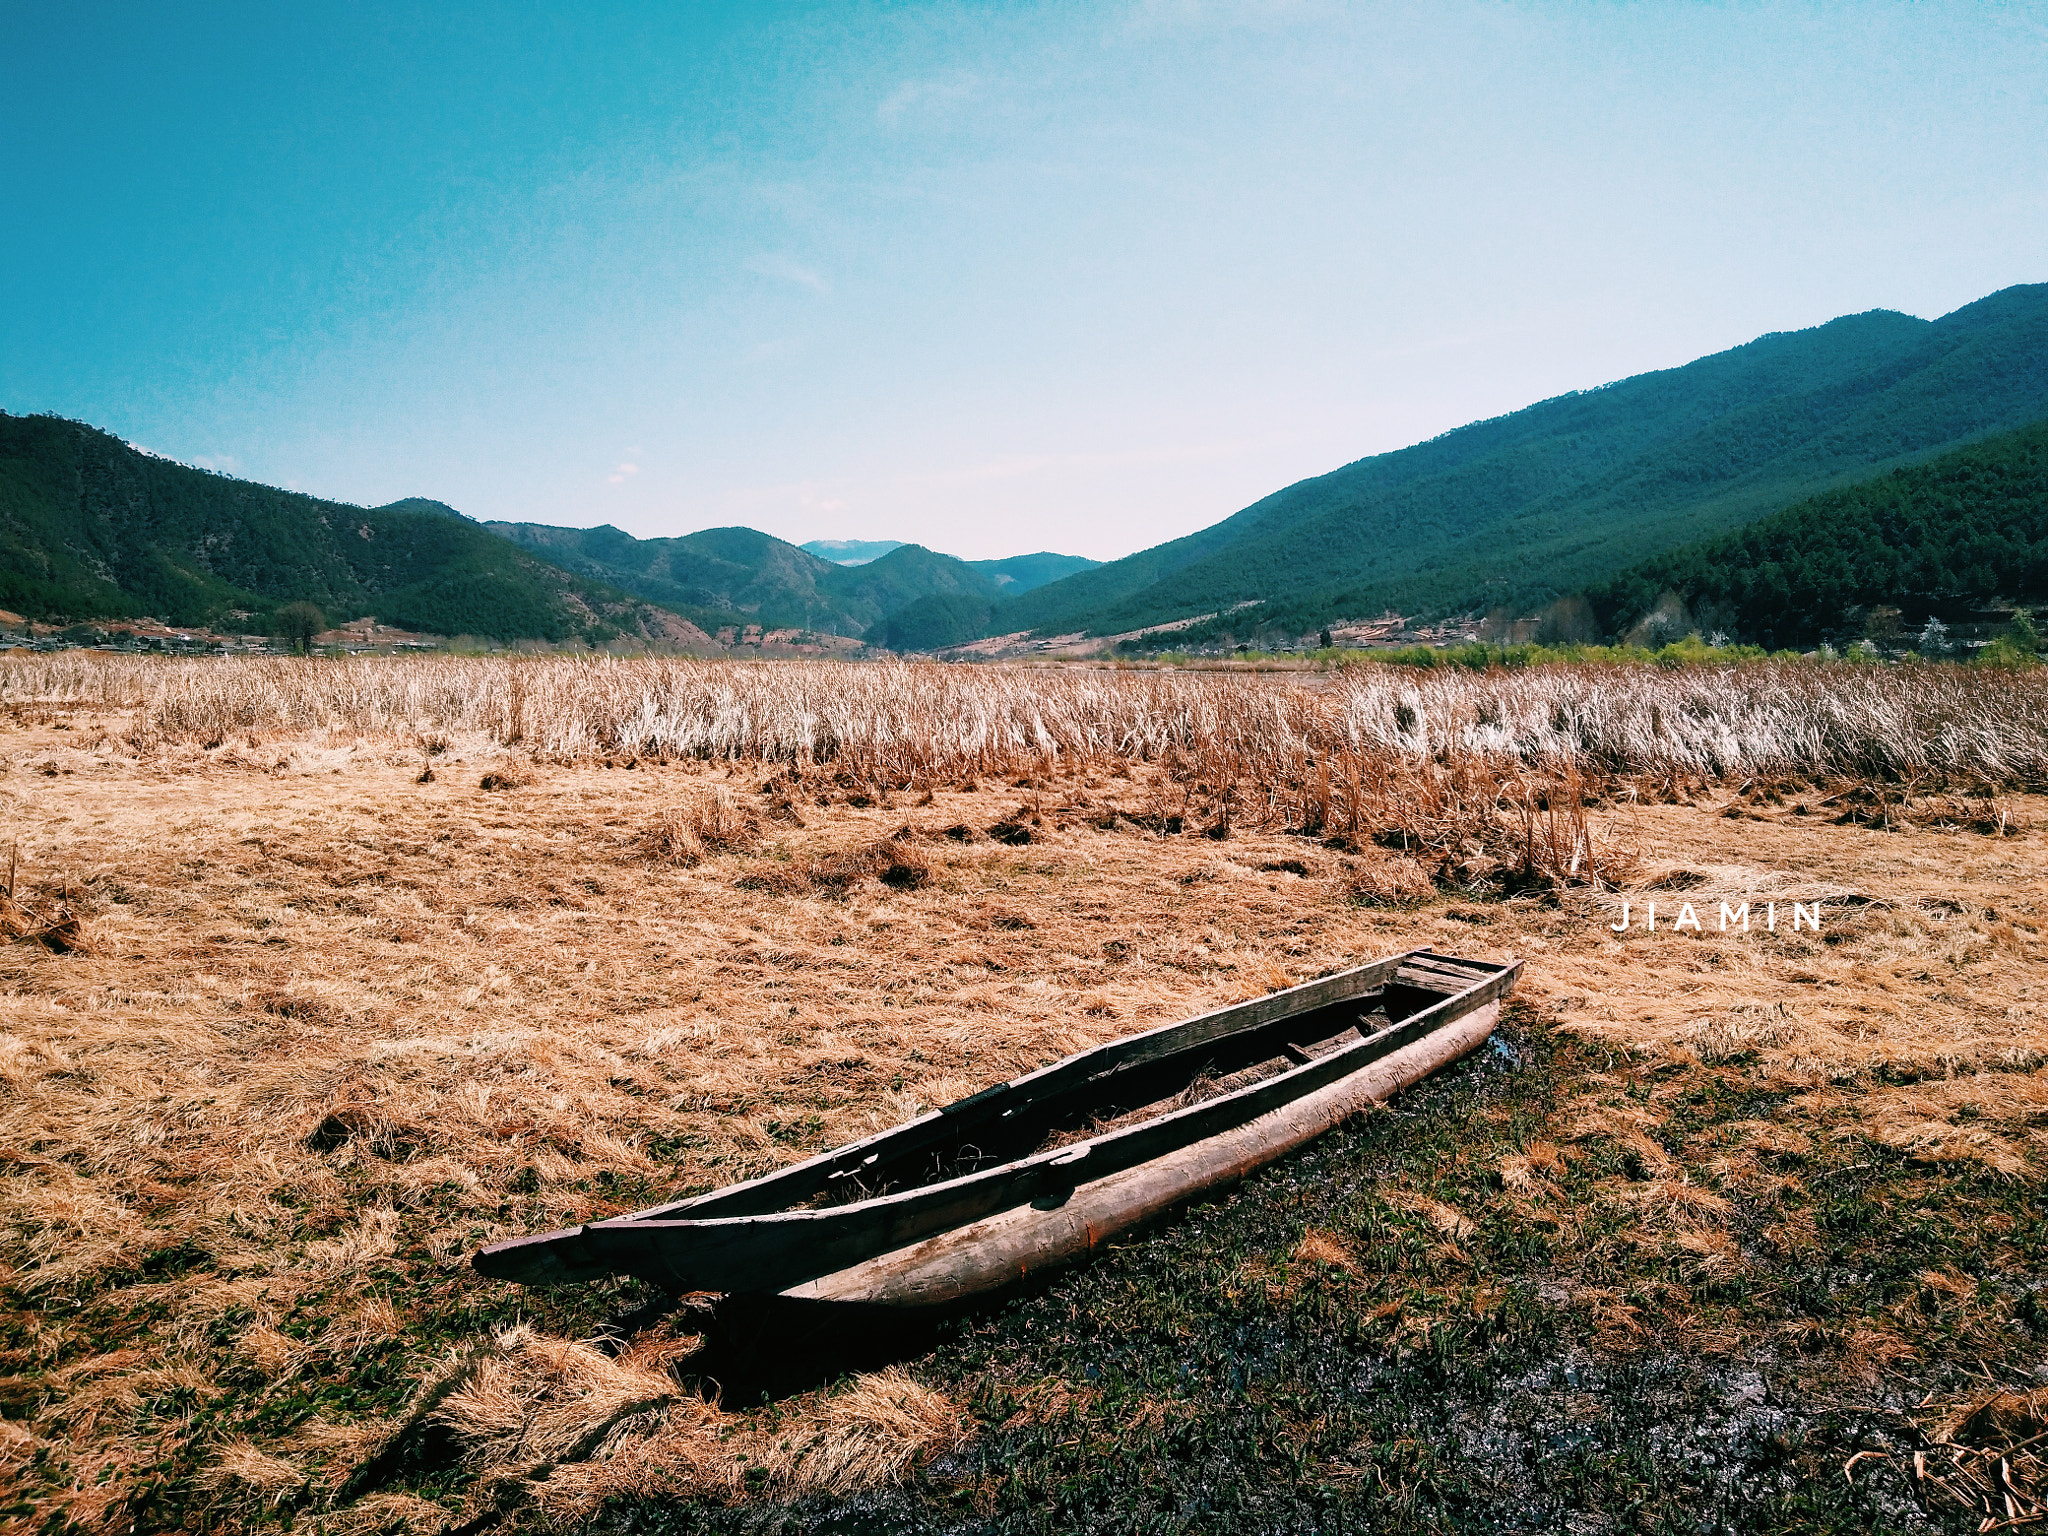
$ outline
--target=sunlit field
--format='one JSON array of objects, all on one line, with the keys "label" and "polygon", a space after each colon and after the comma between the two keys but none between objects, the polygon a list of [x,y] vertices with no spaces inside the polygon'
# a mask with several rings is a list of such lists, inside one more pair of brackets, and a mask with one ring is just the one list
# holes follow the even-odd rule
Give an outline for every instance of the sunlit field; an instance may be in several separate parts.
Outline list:
[{"label": "sunlit field", "polygon": [[[1442,1527],[1519,1509],[1532,1529],[1657,1488],[1659,1519],[1977,1529],[1974,1479],[2009,1477],[2017,1511],[2040,1498],[2042,1175],[2048,1156],[2042,868],[2048,867],[2048,672],[1929,666],[1557,667],[1484,674],[1363,667],[1324,677],[948,666],[457,660],[158,661],[77,654],[0,658],[0,1477],[11,1518],[48,1529],[734,1526],[787,1506],[798,1529],[859,1504],[888,1528]],[[606,1335],[646,1294],[631,1282],[530,1293],[469,1271],[478,1244],[718,1186],[867,1133],[1089,1044],[1418,945],[1528,964],[1501,1048],[1183,1220],[892,1358],[769,1389],[712,1366],[700,1307]],[[1762,924],[1796,902],[1823,910],[1820,932]]]}]

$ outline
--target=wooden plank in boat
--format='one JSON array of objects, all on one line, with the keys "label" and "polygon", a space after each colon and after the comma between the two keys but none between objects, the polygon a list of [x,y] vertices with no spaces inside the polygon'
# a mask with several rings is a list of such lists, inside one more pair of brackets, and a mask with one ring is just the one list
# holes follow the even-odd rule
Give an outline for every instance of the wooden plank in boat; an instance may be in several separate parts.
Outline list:
[{"label": "wooden plank in boat", "polygon": [[993,1086],[906,1123],[763,1176],[716,1191],[621,1216],[616,1220],[657,1220],[689,1215],[702,1217],[766,1214],[827,1192],[835,1179],[857,1174],[880,1160],[912,1157],[942,1145],[1020,1107],[1181,1052],[1198,1049],[1234,1033],[1377,991],[1402,965],[1427,950],[1393,955],[1290,989],[1094,1047],[1019,1077]]},{"label": "wooden plank in boat", "polygon": [[1078,1260],[1183,1201],[1233,1182],[1331,1129],[1342,1120],[1469,1053],[1490,1035],[1501,1004],[1491,1002],[1338,1082],[1235,1129],[1078,1189],[1071,1199],[1054,1208],[1022,1206],[792,1288],[783,1297],[800,1305],[853,1303],[863,1307],[942,1308]]}]

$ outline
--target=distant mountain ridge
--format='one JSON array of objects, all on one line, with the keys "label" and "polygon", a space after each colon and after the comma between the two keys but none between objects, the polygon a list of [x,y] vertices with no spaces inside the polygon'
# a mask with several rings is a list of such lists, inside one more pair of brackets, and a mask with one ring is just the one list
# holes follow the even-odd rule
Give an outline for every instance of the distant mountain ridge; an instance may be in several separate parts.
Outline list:
[{"label": "distant mountain ridge", "polygon": [[[699,612],[723,611],[768,628],[800,628],[888,643],[887,619],[924,599],[960,602],[984,618],[1010,596],[1091,566],[1097,562],[1050,552],[971,562],[896,541],[818,541],[800,547],[747,528],[717,528],[674,537],[639,539],[608,525],[585,530],[529,523],[493,522],[482,525],[543,559],[655,602]],[[821,545],[858,552],[887,545],[882,554],[854,562],[836,561],[814,551]]]},{"label": "distant mountain ridge", "polygon": [[1032,554],[965,562],[989,578],[1004,596],[1017,596],[1079,572],[1095,568],[1103,563],[1084,557],[1042,551]]},{"label": "distant mountain ridge", "polygon": [[[1085,557],[1039,552],[1034,554],[962,562],[987,576],[1004,596],[1015,596],[1103,563]],[[901,540],[813,540],[796,547],[841,566],[866,564],[904,546]]]},{"label": "distant mountain ridge", "polygon": [[749,528],[718,528],[670,539],[638,540],[615,528],[574,529],[524,523],[479,524],[441,501],[417,496],[370,509],[258,484],[179,463],[92,427],[56,417],[0,415],[0,606],[44,622],[153,616],[178,625],[262,629],[287,602],[313,602],[331,622],[368,616],[403,629],[495,639],[603,644],[622,635],[709,649],[719,631],[753,624],[865,640],[894,613],[926,599],[955,599],[985,614],[1013,592],[1093,562],[1047,553],[968,563],[906,543],[859,565],[840,565]]},{"label": "distant mountain ridge", "polygon": [[403,629],[508,640],[604,642],[622,635],[708,648],[701,628],[603,583],[582,579],[519,550],[440,503],[415,498],[378,508],[358,507],[210,473],[133,447],[110,434],[60,417],[0,415],[0,605],[44,621],[152,616],[190,627],[228,622],[260,630],[284,603],[311,602],[331,620],[368,615]]},{"label": "distant mountain ridge", "polygon": [[1532,608],[1674,546],[1736,528],[1804,497],[2048,415],[2048,284],[2008,288],[1932,322],[1883,310],[1845,317],[1805,331],[1777,333],[1686,365],[1550,400],[1284,488],[1208,529],[1043,586],[991,611],[982,631],[1111,634],[1203,615],[1219,616],[1176,637],[1185,643],[1215,632],[1305,631],[1332,619],[1396,609],[1410,614]]},{"label": "distant mountain ridge", "polygon": [[912,544],[899,545],[878,558],[856,565],[839,565],[765,533],[737,527],[711,529],[680,536],[641,540],[610,526],[580,529],[495,521],[482,526],[564,569],[612,584],[652,602],[724,611],[768,628],[798,628],[855,638],[864,637],[891,613],[929,594],[947,592],[994,600],[999,593],[993,581],[965,563]]},{"label": "distant mountain ridge", "polygon": [[805,551],[835,564],[850,565],[865,564],[902,546],[904,541],[884,540],[821,539],[807,542],[798,546]]}]

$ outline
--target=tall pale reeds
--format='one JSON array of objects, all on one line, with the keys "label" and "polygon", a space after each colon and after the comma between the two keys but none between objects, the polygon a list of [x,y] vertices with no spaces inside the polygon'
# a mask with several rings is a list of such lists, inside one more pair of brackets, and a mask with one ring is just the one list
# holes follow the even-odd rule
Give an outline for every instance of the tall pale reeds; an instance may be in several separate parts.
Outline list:
[{"label": "tall pale reeds", "polygon": [[[1702,782],[1793,777],[1870,779],[1919,791],[2048,787],[2048,675],[1935,666],[1906,669],[1798,663],[1680,669],[1588,664],[1485,673],[1365,667],[1308,682],[1209,674],[897,664],[588,659],[154,659],[72,654],[0,660],[0,708],[93,707],[128,713],[127,741],[142,752],[329,731],[420,740],[462,735],[546,761],[710,759],[782,765],[794,785],[821,776],[887,804],[890,793],[1001,776],[1041,786],[1052,776],[1149,763],[1157,828],[1226,837],[1234,823],[1405,847],[1441,872],[1488,868],[1553,879],[1604,879],[1613,860],[1585,831],[1584,800],[1614,791],[1677,793]],[[695,858],[705,833],[680,821],[651,833],[673,859]]]},{"label": "tall pale reeds", "polygon": [[236,736],[333,730],[373,733],[463,732],[555,762],[619,756],[829,765],[860,780],[901,787],[989,774],[1024,774],[1119,761],[1181,761],[1228,801],[1344,801],[1353,778],[1397,767],[1473,761],[1543,770],[1716,779],[1803,774],[2002,786],[2048,786],[2048,675],[1933,666],[1907,669],[1802,663],[1711,668],[1563,666],[1484,674],[1360,667],[1318,685],[1208,674],[814,662],[509,659],[152,659],[69,653],[0,660],[0,707],[50,704],[132,711],[129,739],[138,747],[217,744]]}]

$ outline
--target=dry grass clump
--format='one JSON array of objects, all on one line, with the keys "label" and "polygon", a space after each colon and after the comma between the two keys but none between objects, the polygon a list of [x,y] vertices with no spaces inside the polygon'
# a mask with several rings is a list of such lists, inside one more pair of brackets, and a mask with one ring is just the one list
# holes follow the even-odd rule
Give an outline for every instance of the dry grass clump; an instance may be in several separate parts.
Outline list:
[{"label": "dry grass clump", "polygon": [[828,1397],[813,1429],[761,1461],[771,1479],[798,1491],[819,1491],[843,1495],[901,1480],[913,1467],[965,1442],[969,1433],[959,1408],[942,1394],[922,1385],[898,1366],[857,1378],[849,1388]]},{"label": "dry grass clump", "polygon": [[1977,1394],[1956,1405],[1925,1431],[1930,1448],[1913,1454],[1915,1482],[1936,1507],[1962,1511],[1979,1521],[1980,1531],[2021,1527],[2048,1520],[2048,1388],[2025,1391],[1997,1389]]},{"label": "dry grass clump", "polygon": [[656,862],[689,867],[701,862],[707,855],[738,851],[756,844],[760,835],[760,821],[746,810],[726,786],[717,785],[660,810],[645,824],[637,840],[641,852]]},{"label": "dry grass clump", "polygon": [[245,1437],[230,1441],[203,1477],[216,1509],[223,1513],[240,1508],[239,1512],[258,1513],[281,1504],[304,1490],[309,1482],[304,1469],[260,1449]]},{"label": "dry grass clump", "polygon": [[584,1520],[608,1497],[724,1502],[760,1495],[788,1499],[816,1493],[843,1497],[902,1482],[918,1468],[968,1442],[972,1430],[959,1405],[894,1365],[788,1405],[779,1423],[752,1424],[693,1398],[622,1420],[590,1459],[557,1465],[548,1477],[519,1490],[556,1521]]},{"label": "dry grass clump", "polygon": [[579,1460],[593,1450],[620,1420],[665,1404],[676,1396],[677,1386],[665,1373],[610,1358],[590,1345],[550,1337],[522,1324],[498,1338],[496,1351],[427,1415],[427,1422],[448,1430],[471,1465],[531,1477],[562,1460]]},{"label": "dry grass clump", "polygon": [[1996,837],[2016,835],[2020,830],[2013,802],[1996,794],[1991,785],[1981,783],[1965,791],[1929,790],[1912,774],[1901,782],[1869,781],[1849,784],[1826,794],[1809,787],[1752,781],[1742,786],[1724,814],[1739,818],[1745,802],[1781,805],[1795,797],[1800,814],[1825,815],[1836,824],[1869,826],[1887,830],[1914,828],[1947,831],[1968,831]]},{"label": "dry grass clump", "polygon": [[1468,1216],[1454,1206],[1418,1191],[1401,1191],[1387,1197],[1390,1204],[1420,1216],[1445,1240],[1454,1243],[1469,1237],[1476,1229]]},{"label": "dry grass clump", "polygon": [[1294,1261],[1327,1267],[1355,1276],[1363,1273],[1357,1256],[1349,1244],[1338,1234],[1322,1230],[1311,1230],[1305,1234],[1294,1250]]},{"label": "dry grass clump", "polygon": [[2038,1069],[2030,1072],[1980,1072],[1911,1085],[1873,1090],[1863,1097],[1862,1132],[1869,1141],[1904,1153],[1919,1162],[1977,1166],[2015,1180],[2038,1177],[2042,1167],[2048,1167],[2048,1137],[2038,1127],[2048,1124],[2048,1074]]},{"label": "dry grass clump", "polygon": [[934,868],[931,858],[915,844],[914,833],[907,826],[890,836],[809,860],[805,873],[809,883],[822,889],[842,891],[864,878],[873,878],[894,889],[906,891],[918,889],[930,881]]},{"label": "dry grass clump", "polygon": [[30,888],[20,882],[18,846],[10,849],[4,880],[0,880],[0,942],[25,941],[56,953],[68,953],[89,947],[89,937],[84,925],[94,906],[88,891],[69,881],[45,881]]},{"label": "dry grass clump", "polygon": [[446,1432],[480,1479],[471,1505],[507,1509],[531,1501],[556,1521],[588,1517],[603,1500],[621,1495],[728,1502],[747,1494],[852,1494],[901,1481],[935,1456],[963,1445],[971,1433],[957,1404],[893,1366],[811,1395],[769,1423],[753,1423],[678,1385],[671,1371],[688,1365],[689,1351],[637,1350],[620,1358],[522,1325],[509,1331],[417,1422]]},{"label": "dry grass clump", "polygon": [[1421,863],[1409,857],[1385,857],[1354,862],[1347,867],[1345,886],[1350,899],[1360,905],[1399,908],[1419,903],[1435,893],[1435,883]]}]

